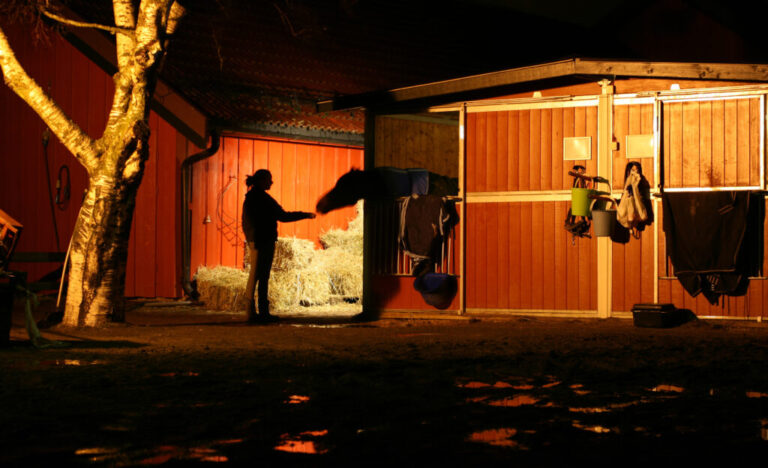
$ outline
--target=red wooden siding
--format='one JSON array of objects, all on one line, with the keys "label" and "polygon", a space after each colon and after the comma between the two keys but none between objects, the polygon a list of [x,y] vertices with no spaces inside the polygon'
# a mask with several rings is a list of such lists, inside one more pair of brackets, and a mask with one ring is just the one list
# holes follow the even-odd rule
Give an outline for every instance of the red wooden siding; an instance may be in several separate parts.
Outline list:
[{"label": "red wooden siding", "polygon": [[596,243],[594,239],[577,238],[574,244],[570,235],[561,227],[568,208],[568,202],[512,202],[508,203],[472,203],[467,205],[467,243],[466,256],[467,278],[467,308],[472,309],[548,310],[594,310],[596,306]]},{"label": "red wooden siding", "polygon": [[[222,139],[220,150],[213,156],[193,166],[191,205],[192,211],[192,238],[191,269],[192,275],[200,265],[242,267],[244,240],[240,224],[242,203],[246,192],[245,179],[257,169],[266,168],[272,172],[274,185],[269,193],[288,211],[314,211],[315,203],[322,195],[333,187],[338,177],[355,167],[363,167],[363,150],[357,147],[335,146],[306,142],[227,136]],[[346,228],[349,221],[356,216],[355,207],[348,207],[316,218],[292,223],[280,223],[278,232],[280,237],[297,237],[315,241],[319,247],[319,235],[333,228]]]},{"label": "red wooden siding", "polygon": [[613,152],[612,172],[611,185],[614,190],[619,191],[623,189],[624,183],[624,173],[626,166],[630,161],[640,163],[643,169],[643,173],[652,188],[656,186],[654,178],[654,158],[647,158],[627,159],[626,154],[626,137],[632,135],[650,135],[654,133],[653,122],[653,104],[633,104],[631,105],[615,105],[613,113],[614,139],[618,144],[618,150]]},{"label": "red wooden siding", "polygon": [[[467,192],[543,191],[568,189],[573,181],[567,174],[568,169],[576,164],[586,165],[588,174],[596,174],[597,134],[597,109],[593,106],[583,107],[521,110],[497,112],[469,113],[467,119]],[[563,161],[563,137],[591,136],[592,159],[584,161]]]},{"label": "red wooden siding", "polygon": [[[0,128],[0,206],[25,226],[16,251],[66,251],[87,182],[87,173],[55,137],[51,137],[47,151],[51,178],[46,181],[45,162],[41,141],[45,126],[36,114],[6,87],[0,88],[0,109],[2,121]],[[179,223],[178,181],[180,161],[184,156],[199,151],[153,112],[150,118],[151,131],[150,156],[138,195],[131,237],[126,275],[126,296],[160,296],[175,297],[180,294]],[[69,116],[93,138],[101,137],[113,92],[113,79],[58,35],[52,35],[50,45],[34,44],[23,31],[12,28],[6,32],[19,60],[42,87],[50,86],[49,92]],[[69,168],[71,177],[71,199],[64,209],[54,208],[59,238],[57,247],[48,197],[48,183],[54,192],[59,170],[64,164]],[[15,264],[11,267],[29,272],[30,279],[35,280],[61,265],[55,264]]]},{"label": "red wooden siding", "polygon": [[700,187],[759,186],[760,144],[760,100],[756,98],[735,99],[688,102],[664,102],[663,107],[663,129],[664,187]]}]

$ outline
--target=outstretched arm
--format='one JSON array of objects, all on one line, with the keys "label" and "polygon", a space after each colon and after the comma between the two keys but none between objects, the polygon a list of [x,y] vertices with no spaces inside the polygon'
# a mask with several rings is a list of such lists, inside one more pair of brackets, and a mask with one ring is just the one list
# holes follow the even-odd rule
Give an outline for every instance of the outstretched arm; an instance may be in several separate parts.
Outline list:
[{"label": "outstretched arm", "polygon": [[301,220],[306,219],[313,219],[317,216],[314,213],[297,211],[291,212],[282,211],[278,217],[279,222],[292,222]]}]

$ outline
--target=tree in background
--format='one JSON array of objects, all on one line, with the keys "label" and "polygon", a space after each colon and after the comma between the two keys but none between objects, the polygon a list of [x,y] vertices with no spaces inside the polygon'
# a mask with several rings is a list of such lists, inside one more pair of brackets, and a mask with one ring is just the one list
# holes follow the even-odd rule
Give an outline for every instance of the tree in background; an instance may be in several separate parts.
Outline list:
[{"label": "tree in background", "polygon": [[89,180],[88,189],[75,225],[71,242],[69,282],[63,325],[99,327],[111,321],[123,321],[125,316],[125,275],[129,238],[136,197],[148,156],[150,102],[157,79],[159,65],[165,53],[168,42],[184,13],[183,7],[174,0],[141,0],[136,7],[134,0],[113,0],[114,25],[85,23],[66,17],[50,5],[50,0],[3,0],[4,17],[18,20],[31,18],[30,27],[39,28],[42,17],[70,26],[97,28],[115,35],[118,69],[114,76],[115,90],[112,104],[101,138],[93,139],[80,128],[25,71],[18,62],[0,24],[0,67],[5,83],[37,113],[52,132],[86,169]]}]

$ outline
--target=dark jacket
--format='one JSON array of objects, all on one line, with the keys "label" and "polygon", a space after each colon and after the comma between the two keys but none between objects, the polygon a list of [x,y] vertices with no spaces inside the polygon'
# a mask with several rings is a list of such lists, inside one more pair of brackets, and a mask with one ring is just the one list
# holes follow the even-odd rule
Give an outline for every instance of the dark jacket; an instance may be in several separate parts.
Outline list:
[{"label": "dark jacket", "polygon": [[279,205],[277,201],[264,191],[253,187],[246,195],[242,211],[242,226],[247,242],[254,242],[257,246],[272,243],[277,240],[277,221],[285,222],[296,221],[307,217],[305,213],[299,212],[287,212]]}]

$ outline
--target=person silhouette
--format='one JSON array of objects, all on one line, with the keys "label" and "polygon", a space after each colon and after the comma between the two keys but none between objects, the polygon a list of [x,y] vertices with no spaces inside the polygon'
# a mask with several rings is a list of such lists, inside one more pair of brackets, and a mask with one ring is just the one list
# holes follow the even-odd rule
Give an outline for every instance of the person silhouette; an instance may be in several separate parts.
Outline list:
[{"label": "person silhouette", "polygon": [[[275,199],[265,192],[273,185],[272,174],[266,169],[259,169],[253,175],[246,177],[246,185],[248,189],[242,208],[242,226],[249,249],[250,270],[245,296],[249,298],[247,311],[248,321],[252,323],[264,323],[278,320],[269,312],[268,286],[277,237],[277,222],[292,222],[317,217],[314,213],[297,211],[293,212],[286,212]],[[258,315],[256,311],[256,304],[254,298],[256,283],[258,283]]]}]

